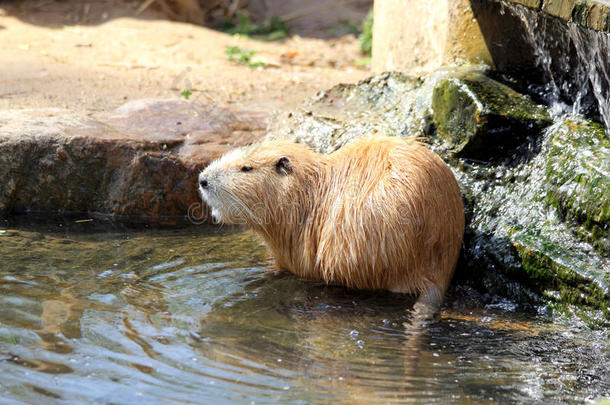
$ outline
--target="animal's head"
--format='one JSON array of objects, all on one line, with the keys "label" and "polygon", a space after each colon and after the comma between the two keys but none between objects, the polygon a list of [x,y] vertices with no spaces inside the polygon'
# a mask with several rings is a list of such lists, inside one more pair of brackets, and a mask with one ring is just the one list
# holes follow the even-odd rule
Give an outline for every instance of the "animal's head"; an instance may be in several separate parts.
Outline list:
[{"label": "animal's head", "polygon": [[275,220],[279,211],[289,205],[298,203],[295,199],[299,192],[299,188],[307,187],[308,177],[315,170],[317,155],[302,145],[284,141],[269,141],[231,151],[209,165],[199,176],[199,191],[203,200],[211,209],[212,218],[215,222],[263,225]]}]

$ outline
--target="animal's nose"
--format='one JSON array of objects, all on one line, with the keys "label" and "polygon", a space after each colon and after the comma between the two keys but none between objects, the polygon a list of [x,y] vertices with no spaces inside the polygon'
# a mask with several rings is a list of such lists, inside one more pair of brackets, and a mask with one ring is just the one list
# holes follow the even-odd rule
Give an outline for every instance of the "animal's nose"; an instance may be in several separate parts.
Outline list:
[{"label": "animal's nose", "polygon": [[199,182],[200,187],[203,189],[207,189],[208,187],[208,181],[205,179],[201,179]]}]

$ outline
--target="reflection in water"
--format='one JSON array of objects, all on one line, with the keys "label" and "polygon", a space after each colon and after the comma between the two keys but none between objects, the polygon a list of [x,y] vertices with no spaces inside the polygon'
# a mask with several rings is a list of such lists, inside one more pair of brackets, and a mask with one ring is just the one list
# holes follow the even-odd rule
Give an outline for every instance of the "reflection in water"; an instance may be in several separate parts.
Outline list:
[{"label": "reflection in water", "polygon": [[574,402],[610,394],[609,373],[610,348],[604,331],[594,332],[552,323],[535,314],[489,308],[461,299],[450,301],[441,317],[421,330],[411,324],[412,297],[382,292],[359,292],[298,280],[290,275],[271,275],[264,271],[269,259],[253,235],[231,229],[196,227],[181,230],[121,229],[112,226],[80,225],[65,223],[33,227],[6,225],[0,231],[0,397],[33,403],[67,399],[75,402],[134,403],[274,402],[309,403],[433,402],[492,403],[549,401]]}]

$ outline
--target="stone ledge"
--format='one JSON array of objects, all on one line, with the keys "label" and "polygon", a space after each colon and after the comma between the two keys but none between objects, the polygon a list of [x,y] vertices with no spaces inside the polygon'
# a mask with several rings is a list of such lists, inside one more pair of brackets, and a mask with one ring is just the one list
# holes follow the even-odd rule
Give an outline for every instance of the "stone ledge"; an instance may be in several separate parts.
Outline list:
[{"label": "stone ledge", "polygon": [[594,30],[601,31],[610,32],[610,1],[606,0],[505,0],[509,2],[540,10],[550,15],[557,17],[566,21],[570,21]]},{"label": "stone ledge", "polygon": [[574,8],[572,12],[572,21],[589,28],[600,31],[610,32],[610,1],[604,0],[577,0]]},{"label": "stone ledge", "polygon": [[11,212],[41,211],[46,212],[96,212],[119,216],[157,219],[171,217],[185,217],[191,204],[199,202],[196,186],[198,172],[212,160],[231,148],[251,143],[263,136],[266,131],[266,117],[264,113],[231,110],[177,99],[163,100],[143,100],[131,102],[112,112],[90,117],[59,109],[19,110],[0,111],[0,211]]}]

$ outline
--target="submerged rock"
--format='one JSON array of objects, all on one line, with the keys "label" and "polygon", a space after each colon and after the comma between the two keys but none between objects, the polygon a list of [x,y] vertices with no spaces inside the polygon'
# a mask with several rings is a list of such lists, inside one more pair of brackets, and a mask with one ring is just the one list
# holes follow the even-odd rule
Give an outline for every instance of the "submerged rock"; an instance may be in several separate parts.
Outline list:
[{"label": "submerged rock", "polygon": [[0,112],[0,211],[17,212],[37,211],[52,212],[74,211],[79,212],[93,212],[134,217],[147,217],[152,220],[170,217],[184,217],[190,205],[198,201],[196,179],[199,171],[213,159],[230,148],[248,143],[262,135],[266,126],[265,118],[262,114],[240,111],[233,111],[177,100],[146,100],[130,103],[109,114],[102,114],[93,118],[58,109],[30,110],[9,110]]},{"label": "submerged rock", "polygon": [[459,156],[483,160],[493,160],[510,158],[517,148],[525,144],[532,144],[543,128],[551,124],[551,117],[545,108],[536,104],[528,97],[518,93],[509,87],[494,80],[477,71],[467,71],[441,79],[434,89],[432,104],[434,121],[439,135],[443,138],[446,147]]}]

